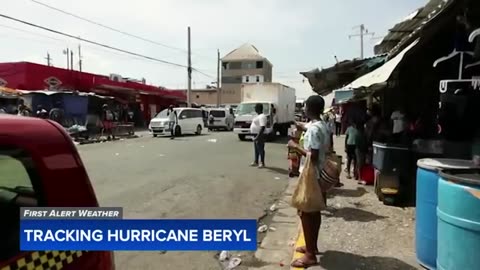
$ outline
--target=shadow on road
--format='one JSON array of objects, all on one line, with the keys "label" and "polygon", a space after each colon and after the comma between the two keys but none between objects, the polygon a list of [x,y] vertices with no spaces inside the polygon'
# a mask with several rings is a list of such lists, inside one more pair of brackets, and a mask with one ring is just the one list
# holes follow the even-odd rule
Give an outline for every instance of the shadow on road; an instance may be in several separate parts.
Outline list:
[{"label": "shadow on road", "polygon": [[275,173],[286,175],[290,174],[289,173],[288,169],[273,167],[268,167],[267,165],[266,169]]},{"label": "shadow on road", "polygon": [[329,197],[341,196],[342,197],[351,197],[356,198],[361,197],[368,193],[368,192],[365,188],[361,187],[356,188],[358,189],[333,189],[333,190],[329,192]]},{"label": "shadow on road", "polygon": [[326,216],[341,218],[345,220],[346,221],[369,222],[373,221],[387,218],[388,217],[378,215],[364,210],[355,208],[346,207],[344,208],[336,209],[332,209],[328,215]]},{"label": "shadow on road", "polygon": [[365,257],[355,254],[337,251],[326,251],[321,258],[319,265],[328,270],[341,270],[350,269],[365,270],[380,269],[403,270],[416,270],[417,268],[413,266],[395,258],[387,257]]}]

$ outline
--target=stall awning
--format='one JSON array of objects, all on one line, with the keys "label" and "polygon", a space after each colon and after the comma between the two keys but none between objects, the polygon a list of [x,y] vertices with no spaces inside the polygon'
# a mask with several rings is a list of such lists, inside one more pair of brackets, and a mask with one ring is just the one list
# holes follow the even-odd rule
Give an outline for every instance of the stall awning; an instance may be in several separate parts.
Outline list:
[{"label": "stall awning", "polygon": [[352,99],[353,99],[354,95],[354,90],[352,89],[340,89],[342,90],[338,90],[334,91],[335,97],[335,104],[342,104],[346,103]]},{"label": "stall awning", "polygon": [[386,85],[387,81],[388,81],[392,74],[403,59],[406,53],[414,47],[420,41],[418,39],[412,43],[401,52],[393,58],[386,62],[385,64],[371,72],[359,78],[348,85],[344,88],[353,89],[368,88],[370,87],[380,85],[378,86]]}]

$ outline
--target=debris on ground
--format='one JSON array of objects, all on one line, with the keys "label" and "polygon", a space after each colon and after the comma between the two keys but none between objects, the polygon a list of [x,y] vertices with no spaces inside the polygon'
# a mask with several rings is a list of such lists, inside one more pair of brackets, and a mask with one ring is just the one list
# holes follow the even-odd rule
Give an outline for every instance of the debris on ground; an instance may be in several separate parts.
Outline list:
[{"label": "debris on ground", "polygon": [[217,139],[209,139],[208,142],[216,143],[217,141]]},{"label": "debris on ground", "polygon": [[219,260],[223,262],[224,261],[225,261],[229,258],[229,254],[228,251],[221,251],[219,256]]},{"label": "debris on ground", "polygon": [[276,177],[273,179],[277,180],[280,180],[280,177]]},{"label": "debris on ground", "polygon": [[259,227],[258,230],[259,233],[263,233],[267,231],[268,230],[268,226],[267,225],[263,225]]},{"label": "debris on ground", "polygon": [[269,231],[275,232],[276,230],[276,228],[275,227],[271,227],[270,226]]},{"label": "debris on ground", "polygon": [[232,270],[241,264],[242,260],[239,258],[232,258],[229,262],[227,267],[226,270]]},{"label": "debris on ground", "polygon": [[274,204],[268,209],[272,212],[273,212],[277,210],[277,206],[278,205]]}]

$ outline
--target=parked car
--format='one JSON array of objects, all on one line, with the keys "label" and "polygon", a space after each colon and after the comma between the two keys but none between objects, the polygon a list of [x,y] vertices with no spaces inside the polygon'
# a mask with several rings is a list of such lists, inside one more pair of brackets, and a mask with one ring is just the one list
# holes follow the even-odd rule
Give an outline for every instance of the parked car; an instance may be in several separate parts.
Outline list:
[{"label": "parked car", "polygon": [[221,129],[223,130],[232,131],[234,127],[234,119],[235,119],[234,115],[233,110],[232,110],[225,108],[214,108],[209,110],[208,127],[209,130],[217,130]]},{"label": "parked car", "polygon": [[[2,224],[0,232],[0,269],[26,269],[103,270],[114,270],[113,252],[67,251],[54,251],[26,252],[20,251],[19,243],[20,219],[20,207],[99,207],[98,202],[85,168],[75,146],[63,127],[53,121],[36,118],[14,116],[2,114],[0,118],[0,175],[9,177],[0,177],[0,209]],[[55,268],[41,267],[46,263],[55,263]]]},{"label": "parked car", "polygon": [[[189,133],[199,135],[201,134],[204,127],[204,122],[202,109],[194,108],[173,108],[177,116],[177,122],[174,128],[175,136],[180,136],[183,134],[187,134]],[[159,135],[169,135],[171,132],[170,127],[171,127],[169,118],[168,113],[169,113],[167,108],[159,113],[150,121],[149,129],[155,138]]]}]

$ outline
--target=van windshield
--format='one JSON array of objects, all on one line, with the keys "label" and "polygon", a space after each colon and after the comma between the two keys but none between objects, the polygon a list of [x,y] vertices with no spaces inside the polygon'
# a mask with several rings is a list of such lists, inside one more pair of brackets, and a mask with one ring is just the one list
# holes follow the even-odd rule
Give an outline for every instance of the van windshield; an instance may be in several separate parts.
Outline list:
[{"label": "van windshield", "polygon": [[224,118],[226,116],[226,112],[222,110],[223,111],[219,110],[211,110],[210,112],[210,116],[211,115],[214,117],[220,118]]},{"label": "van windshield", "polygon": [[[255,109],[255,107],[257,103],[242,103],[237,107],[237,111],[236,111],[238,115],[252,114],[252,115],[256,114]],[[270,113],[270,104],[266,103],[262,103],[263,107],[263,113],[267,115],[271,114]]]},{"label": "van windshield", "polygon": [[[169,116],[168,111],[170,109],[167,109],[169,108],[165,109],[158,113],[155,117],[156,118],[168,118],[168,114]],[[176,112],[177,110],[177,115],[178,113],[178,109],[174,109]]]}]

